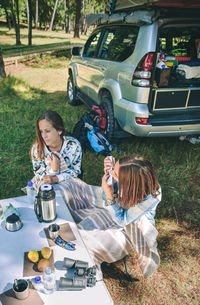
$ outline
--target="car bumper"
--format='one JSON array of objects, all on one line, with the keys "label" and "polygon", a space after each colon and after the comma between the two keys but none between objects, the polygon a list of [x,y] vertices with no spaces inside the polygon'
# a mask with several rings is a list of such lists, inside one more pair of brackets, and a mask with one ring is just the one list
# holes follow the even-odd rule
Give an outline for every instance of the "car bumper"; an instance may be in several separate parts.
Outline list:
[{"label": "car bumper", "polygon": [[196,134],[200,134],[200,117],[193,122],[191,118],[186,124],[182,120],[174,122],[172,120],[169,124],[169,119],[166,119],[166,125],[164,119],[160,125],[161,126],[155,126],[150,123],[146,125],[138,124],[136,122],[136,117],[147,118],[151,121],[151,115],[149,112],[147,104],[142,104],[130,102],[121,98],[119,101],[115,103],[114,113],[117,120],[121,128],[125,131],[131,134],[136,136],[149,137],[159,137],[189,135]]}]

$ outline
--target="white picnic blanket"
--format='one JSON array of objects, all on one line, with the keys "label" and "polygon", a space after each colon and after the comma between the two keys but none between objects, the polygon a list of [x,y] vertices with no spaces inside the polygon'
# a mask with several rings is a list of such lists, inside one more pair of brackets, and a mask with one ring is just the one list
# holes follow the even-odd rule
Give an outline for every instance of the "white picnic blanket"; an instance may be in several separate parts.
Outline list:
[{"label": "white picnic blanket", "polygon": [[160,259],[157,249],[157,244],[156,240],[158,233],[154,224],[143,215],[139,220],[124,227],[122,227],[115,223],[110,214],[109,211],[104,208],[104,202],[101,196],[101,187],[89,185],[77,178],[73,178],[58,185],[62,192],[63,197],[75,221],[78,225],[79,231],[95,263],[100,267],[102,262],[106,262],[111,263],[120,260],[134,250],[138,252],[138,262],[144,277],[149,277],[155,272],[159,265]]}]

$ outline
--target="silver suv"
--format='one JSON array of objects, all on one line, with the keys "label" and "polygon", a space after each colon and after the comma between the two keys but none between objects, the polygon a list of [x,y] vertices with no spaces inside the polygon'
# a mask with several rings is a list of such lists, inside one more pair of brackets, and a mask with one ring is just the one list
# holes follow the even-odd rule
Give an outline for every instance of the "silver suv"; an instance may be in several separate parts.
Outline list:
[{"label": "silver suv", "polygon": [[[148,1],[151,5],[144,8],[129,8],[126,4],[124,8],[116,0],[116,5],[112,13],[94,18],[93,22],[98,24],[96,28],[87,41],[83,49],[75,47],[72,50],[72,58],[68,70],[69,75],[67,89],[68,101],[70,105],[78,105],[82,99],[89,107],[93,104],[101,105],[106,109],[107,117],[106,133],[109,139],[117,135],[122,130],[136,136],[150,137],[157,136],[175,136],[200,134],[200,6],[199,1],[189,1],[189,6],[181,8],[159,7],[159,1]],[[180,7],[181,2],[185,3],[188,1],[178,1]],[[122,1],[127,3],[132,1]]]}]

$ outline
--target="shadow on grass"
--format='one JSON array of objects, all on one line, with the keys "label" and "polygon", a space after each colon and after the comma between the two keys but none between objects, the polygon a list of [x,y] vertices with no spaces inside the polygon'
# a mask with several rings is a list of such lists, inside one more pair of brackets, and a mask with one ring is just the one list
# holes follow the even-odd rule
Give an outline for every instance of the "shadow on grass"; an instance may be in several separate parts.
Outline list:
[{"label": "shadow on grass", "polygon": [[103,274],[104,279],[112,278],[117,280],[121,279],[119,280],[127,281],[127,278],[125,272],[124,272],[119,268],[117,267],[115,263],[108,264],[108,263],[103,262],[101,266],[101,267]]},{"label": "shadow on grass", "polygon": [[[197,186],[194,177],[199,177],[200,166],[198,161],[198,157],[200,153],[200,146],[180,141],[176,138],[141,138],[131,137],[118,140],[117,143],[121,150],[120,151],[114,150],[113,154],[116,159],[128,154],[138,153],[145,156],[150,159],[158,175],[160,183],[162,187],[162,201],[159,205],[157,211],[157,218],[168,218],[169,216],[173,219],[186,222],[190,228],[199,224],[200,220],[199,199],[200,192],[196,188]],[[13,130],[9,130],[10,134],[5,133],[0,142],[4,143],[7,137],[14,147],[21,144],[15,141],[21,136],[30,146],[35,136],[35,122],[39,115],[48,109],[52,109],[62,114],[67,130],[72,133],[73,128],[82,115],[88,110],[86,106],[72,107],[67,103],[66,92],[58,92],[48,93],[43,90],[28,87],[25,83],[13,77],[8,77],[1,85],[0,90],[1,102],[0,114],[4,122],[8,122]],[[88,183],[92,183],[96,185],[100,185],[102,172],[103,156],[99,156],[96,173],[91,170],[91,162],[95,162],[96,158],[96,153],[90,156],[91,152],[85,152],[83,160],[84,180]],[[23,121],[26,117],[27,130],[27,134],[20,129],[15,139],[12,131],[17,130],[19,120]],[[12,165],[7,172],[6,176],[12,176],[13,170]],[[11,143],[8,143],[8,148],[2,146],[2,151],[9,151]],[[26,177],[33,175],[31,170],[25,173]],[[27,168],[31,168],[30,160],[27,160]],[[13,193],[6,192],[6,196],[13,197]],[[28,154],[29,146],[22,147]],[[6,180],[3,183],[5,187],[2,187],[3,193],[6,188]],[[167,235],[163,241],[167,244]]]},{"label": "shadow on grass", "polygon": [[[46,35],[41,35],[33,34],[32,38],[43,38],[54,39],[65,40],[70,38],[67,37],[54,36]],[[63,34],[65,34],[64,31]],[[44,32],[45,34],[45,31]]]},{"label": "shadow on grass", "polygon": [[[54,39],[65,40],[70,38],[66,37],[56,36],[49,35],[47,31],[44,31],[44,35],[34,34],[32,34],[32,39],[37,38],[44,39],[42,38],[46,39],[48,38],[49,40]],[[14,37],[16,36],[14,32],[12,34],[9,30],[5,30],[5,31],[0,30],[0,35],[4,35],[10,37]],[[22,34],[21,32],[20,37],[22,39],[27,38],[28,40],[28,31],[27,34]],[[67,34],[63,31],[63,34],[66,34],[67,37]],[[50,31],[49,33],[51,33]]]},{"label": "shadow on grass", "polygon": [[123,270],[123,272],[119,266],[118,268],[119,262],[115,263],[108,264],[108,263],[103,262],[101,266],[101,267],[103,274],[104,279],[110,279],[110,278],[118,280],[120,279],[120,282],[122,283],[121,281],[124,281],[124,285],[127,285],[128,282],[138,282],[139,280],[139,279],[134,277],[130,275],[131,279],[130,280],[128,279],[126,274],[124,264],[123,266],[123,261],[120,261]]},{"label": "shadow on grass", "polygon": [[[158,207],[157,221],[158,237],[158,248],[161,258],[161,264],[156,273],[149,279],[144,279],[140,271],[133,253],[127,257],[127,264],[130,275],[139,279],[139,282],[127,282],[124,266],[122,261],[112,264],[103,264],[102,266],[105,282],[112,296],[115,305],[136,305],[146,304],[150,305],[173,304],[190,304],[194,305],[198,304],[198,286],[197,275],[199,268],[198,258],[199,240],[199,229],[191,224],[196,221],[196,216],[187,218],[188,213],[191,217],[198,206],[199,194],[196,188],[196,180],[199,176],[199,160],[200,146],[191,144],[185,141],[181,142],[175,138],[157,138],[151,139],[131,137],[132,138],[119,140],[118,144],[123,150],[119,152],[114,151],[113,155],[117,159],[127,154],[139,153],[149,158],[152,162],[159,177],[159,181],[162,187],[162,201]],[[0,198],[6,198],[22,195],[21,189],[33,175],[32,167],[29,156],[29,149],[35,137],[35,121],[41,113],[49,109],[53,109],[62,115],[64,121],[68,131],[72,131],[73,127],[80,117],[88,110],[84,105],[77,107],[69,106],[66,99],[66,93],[62,91],[50,93],[34,88],[28,88],[27,84],[12,77],[8,78],[0,84],[0,166],[1,170],[0,181]],[[86,151],[83,156],[84,181],[100,186],[103,169],[103,156],[98,156],[94,153]],[[180,222],[183,218],[186,222]],[[167,219],[168,215],[172,218]]]}]

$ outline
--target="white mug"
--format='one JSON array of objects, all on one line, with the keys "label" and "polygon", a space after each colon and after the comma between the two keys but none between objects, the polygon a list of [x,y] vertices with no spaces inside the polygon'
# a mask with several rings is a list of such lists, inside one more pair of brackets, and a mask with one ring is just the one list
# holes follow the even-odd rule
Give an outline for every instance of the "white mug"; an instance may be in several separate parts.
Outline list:
[{"label": "white mug", "polygon": [[18,279],[17,281],[17,278],[14,282],[13,286],[13,290],[17,299],[26,299],[29,295],[29,284],[27,280],[23,279]]}]

